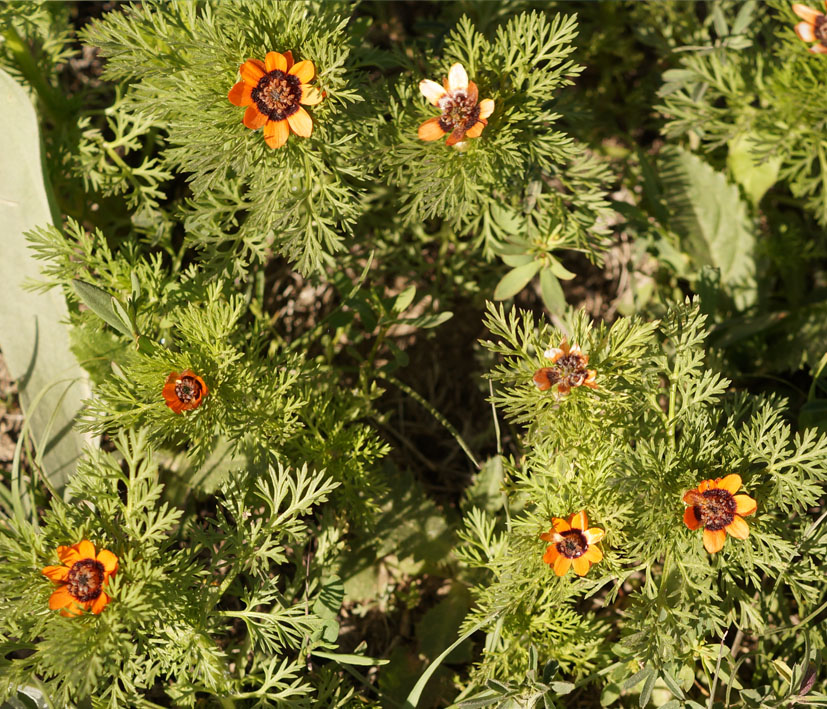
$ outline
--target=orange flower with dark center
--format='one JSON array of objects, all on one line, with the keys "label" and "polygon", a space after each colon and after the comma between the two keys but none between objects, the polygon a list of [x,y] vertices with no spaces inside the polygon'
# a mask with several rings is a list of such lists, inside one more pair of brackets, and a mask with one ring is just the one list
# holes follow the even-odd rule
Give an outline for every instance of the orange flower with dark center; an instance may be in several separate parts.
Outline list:
[{"label": "orange flower with dark center", "polygon": [[695,530],[704,525],[703,540],[705,549],[710,553],[715,553],[721,550],[725,542],[727,533],[738,539],[746,539],[749,535],[749,526],[742,517],[756,513],[757,502],[746,494],[734,494],[741,488],[742,480],[738,474],[730,474],[723,478],[702,481],[696,488],[683,494],[683,500],[688,506],[684,513],[684,522],[689,529]]},{"label": "orange flower with dark center", "polygon": [[173,372],[168,375],[162,393],[167,406],[177,414],[190,410],[198,408],[209,391],[202,378],[190,370],[185,370],[180,373]]},{"label": "orange flower with dark center", "polygon": [[267,52],[264,62],[256,59],[248,59],[240,68],[241,81],[232,87],[228,95],[229,101],[236,106],[247,107],[243,120],[244,125],[253,130],[263,127],[265,142],[271,148],[278,148],[285,144],[291,130],[300,137],[310,137],[313,126],[311,116],[299,105],[316,105],[323,99],[322,95],[317,88],[308,85],[315,75],[314,63],[305,60],[294,64],[292,54],[289,50],[283,54],[276,52]]},{"label": "orange flower with dark center", "polygon": [[551,565],[557,577],[565,575],[571,566],[579,577],[587,573],[591,565],[604,559],[602,552],[596,545],[604,536],[604,530],[595,527],[589,528],[585,510],[571,515],[568,521],[561,518],[552,518],[552,528],[547,532],[540,535],[541,539],[550,543],[543,556],[543,561]]},{"label": "orange flower with dark center", "polygon": [[75,545],[57,547],[57,554],[63,565],[49,566],[42,569],[43,574],[60,585],[50,596],[49,607],[53,610],[59,609],[62,615],[71,617],[79,615],[85,610],[90,610],[95,614],[100,614],[111,599],[104,590],[110,577],[115,575],[118,569],[118,557],[110,551],[103,549],[96,555],[94,545],[85,539]]},{"label": "orange flower with dark center", "polygon": [[792,9],[803,21],[799,23],[795,26],[795,31],[798,37],[803,41],[808,43],[815,42],[819,43],[810,47],[809,51],[815,53],[827,54],[827,16],[823,13],[802,4],[797,3],[792,5]]},{"label": "orange flower with dark center", "polygon": [[434,81],[427,79],[420,82],[419,87],[422,94],[434,105],[439,107],[442,112],[441,116],[426,120],[418,129],[418,138],[427,141],[437,140],[446,134],[450,134],[446,142],[450,146],[456,145],[465,138],[478,138],[487,124],[487,119],[494,110],[494,101],[490,99],[478,100],[478,87],[470,81],[462,64],[456,63],[450,68],[448,76],[441,85]]},{"label": "orange flower with dark center", "polygon": [[540,391],[545,391],[556,384],[558,394],[567,395],[573,387],[586,386],[593,389],[598,388],[595,382],[596,372],[586,368],[588,361],[588,355],[583,354],[578,345],[571,346],[565,338],[559,348],[549,348],[543,355],[553,363],[553,367],[545,367],[536,371],[533,377],[533,381]]}]

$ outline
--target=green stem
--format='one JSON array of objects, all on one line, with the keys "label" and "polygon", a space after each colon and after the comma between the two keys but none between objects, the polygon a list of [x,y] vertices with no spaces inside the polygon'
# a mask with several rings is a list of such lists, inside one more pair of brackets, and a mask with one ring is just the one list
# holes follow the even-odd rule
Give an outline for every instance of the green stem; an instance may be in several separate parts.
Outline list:
[{"label": "green stem", "polygon": [[9,25],[3,33],[3,37],[6,45],[28,83],[33,87],[43,104],[46,113],[52,121],[59,122],[60,118],[65,115],[66,111],[65,101],[45,80],[25,41],[13,26]]}]

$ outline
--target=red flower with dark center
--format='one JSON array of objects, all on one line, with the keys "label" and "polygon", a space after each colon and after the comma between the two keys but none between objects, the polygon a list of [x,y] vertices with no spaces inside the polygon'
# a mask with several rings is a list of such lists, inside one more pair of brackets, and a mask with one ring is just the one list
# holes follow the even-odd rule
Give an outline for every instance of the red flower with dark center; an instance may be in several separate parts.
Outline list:
[{"label": "red flower with dark center", "polygon": [[103,549],[95,556],[95,546],[86,539],[72,546],[59,546],[56,552],[63,565],[57,566],[48,566],[42,569],[43,574],[60,585],[52,594],[49,601],[49,607],[54,610],[59,609],[64,616],[77,616],[84,610],[89,610],[98,615],[111,600],[104,590],[110,577],[116,575],[118,568],[118,558],[110,551]]},{"label": "red flower with dark center", "polygon": [[180,373],[174,371],[168,375],[162,391],[162,395],[168,407],[177,414],[199,407],[209,391],[202,378],[190,370],[185,370]]},{"label": "red flower with dark center", "polygon": [[311,137],[313,125],[311,117],[301,105],[316,105],[324,98],[317,88],[308,85],[315,75],[314,63],[305,60],[294,64],[291,51],[283,54],[276,52],[267,52],[264,62],[256,59],[248,59],[240,68],[241,81],[235,84],[229,92],[228,97],[231,103],[237,106],[247,107],[243,120],[244,125],[253,130],[263,127],[265,142],[271,149],[284,145],[291,131],[302,137]]},{"label": "red flower with dark center", "polygon": [[683,494],[683,500],[688,506],[684,513],[684,522],[689,529],[696,530],[703,524],[704,529],[703,536],[704,546],[709,553],[716,553],[724,546],[727,533],[736,538],[745,539],[749,536],[749,527],[743,517],[754,514],[758,506],[754,499],[744,494],[735,495],[742,483],[740,476],[736,474],[730,474],[723,478],[702,481],[696,488]]},{"label": "red flower with dark center", "polygon": [[540,391],[545,391],[556,384],[558,394],[567,395],[573,387],[586,386],[593,389],[598,388],[595,382],[596,372],[586,368],[588,361],[588,355],[583,354],[578,345],[570,346],[565,338],[559,348],[549,348],[543,355],[553,363],[553,367],[545,367],[536,371],[533,377],[533,381]]},{"label": "red flower with dark center", "polygon": [[470,82],[463,66],[456,62],[449,70],[449,74],[442,85],[427,79],[420,82],[419,87],[421,92],[432,104],[440,108],[442,115],[429,119],[421,124],[418,130],[418,138],[427,141],[437,140],[446,134],[450,134],[446,142],[448,146],[458,146],[466,138],[476,138],[480,136],[494,108],[494,101],[490,99],[478,100],[478,89],[474,82]]},{"label": "red flower with dark center", "polygon": [[551,543],[546,549],[542,560],[552,566],[556,575],[561,576],[566,574],[571,565],[578,576],[585,575],[592,564],[602,560],[603,554],[595,544],[603,538],[605,532],[599,528],[589,528],[585,510],[570,516],[569,521],[559,518],[552,518],[552,528],[539,536],[543,540]]}]

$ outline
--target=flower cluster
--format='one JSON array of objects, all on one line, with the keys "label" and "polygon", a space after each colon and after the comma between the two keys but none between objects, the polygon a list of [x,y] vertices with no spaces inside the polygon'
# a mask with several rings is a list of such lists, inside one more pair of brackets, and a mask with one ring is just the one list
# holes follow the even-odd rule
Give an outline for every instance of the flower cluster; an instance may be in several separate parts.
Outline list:
[{"label": "flower cluster", "polygon": [[558,395],[567,395],[573,387],[586,386],[594,389],[598,388],[595,382],[596,372],[586,368],[588,361],[588,355],[583,354],[578,345],[570,346],[565,338],[559,348],[550,348],[544,352],[544,356],[551,361],[553,366],[542,368],[536,371],[532,379],[540,391],[546,391],[556,384]]},{"label": "flower cluster", "polygon": [[793,12],[803,20],[795,26],[795,32],[801,40],[808,43],[818,42],[810,47],[809,51],[814,53],[827,54],[827,16],[823,13],[802,4],[797,3],[792,6]]}]

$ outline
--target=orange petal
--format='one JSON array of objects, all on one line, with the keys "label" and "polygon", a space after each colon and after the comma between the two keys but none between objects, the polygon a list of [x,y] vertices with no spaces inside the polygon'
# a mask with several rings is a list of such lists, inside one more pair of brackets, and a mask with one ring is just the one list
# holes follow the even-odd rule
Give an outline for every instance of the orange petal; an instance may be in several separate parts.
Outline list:
[{"label": "orange petal", "polygon": [[292,53],[293,52],[289,50],[285,52],[284,51],[283,55],[286,61],[288,71],[294,64],[294,59]]},{"label": "orange petal", "polygon": [[726,539],[726,533],[724,529],[713,531],[704,528],[703,537],[704,548],[710,553],[716,553],[721,550]]},{"label": "orange petal", "polygon": [[54,582],[61,582],[67,579],[69,571],[69,567],[61,565],[59,566],[47,566],[42,569],[41,573]]},{"label": "orange petal", "polygon": [[49,601],[49,608],[55,610],[70,607],[76,603],[76,599],[70,594],[66,586],[62,585],[56,589],[51,595]]},{"label": "orange petal", "polygon": [[95,559],[95,546],[88,540],[84,540],[74,545],[74,547],[78,553],[80,559]]},{"label": "orange petal", "polygon": [[482,133],[483,129],[486,125],[481,121],[477,121],[471,128],[466,131],[466,137],[471,138],[475,138],[479,137]]},{"label": "orange petal", "polygon": [[570,393],[571,388],[568,384],[561,382],[557,388],[558,394],[562,395],[566,395]]},{"label": "orange petal", "polygon": [[586,514],[584,510],[570,515],[569,522],[572,528],[582,530],[588,529],[588,522]]},{"label": "orange petal", "polygon": [[91,609],[92,613],[96,614],[100,614],[105,607],[111,599],[105,592],[101,592],[97,599],[91,604]]},{"label": "orange petal", "polygon": [[605,534],[604,530],[600,528],[590,528],[584,531],[584,535],[590,545],[596,544],[602,540]]},{"label": "orange petal", "polygon": [[808,49],[812,53],[823,54],[827,54],[827,48],[819,43],[812,46]]},{"label": "orange petal", "polygon": [[593,389],[599,388],[595,381],[596,377],[596,370],[587,370],[587,376],[582,385],[589,387]]},{"label": "orange petal", "polygon": [[554,363],[564,356],[564,351],[560,348],[549,348],[544,352],[544,356],[549,359]]},{"label": "orange petal", "polygon": [[264,131],[264,136],[266,144],[273,149],[278,148],[285,144],[289,135],[289,127],[286,119],[278,122],[269,121],[265,124]]},{"label": "orange petal", "polygon": [[248,59],[240,68],[239,72],[243,81],[255,88],[258,82],[265,73],[265,67],[264,63],[256,59]]},{"label": "orange petal", "polygon": [[735,513],[744,516],[754,514],[757,509],[757,504],[755,500],[746,494],[734,495],[736,506]]},{"label": "orange petal", "polygon": [[571,526],[567,520],[561,518],[553,517],[551,521],[553,530],[558,533],[570,530]]},{"label": "orange petal", "polygon": [[306,60],[297,63],[287,72],[292,75],[297,76],[302,84],[308,83],[315,76],[315,70],[313,62]]},{"label": "orange petal", "polygon": [[57,554],[61,562],[71,567],[73,564],[81,558],[77,550],[74,546],[58,546],[57,550]]},{"label": "orange petal", "polygon": [[252,130],[256,130],[262,127],[267,122],[267,116],[259,111],[255,105],[253,105],[248,107],[244,114],[243,121],[245,126]]},{"label": "orange petal", "polygon": [[746,539],[749,535],[749,526],[745,520],[736,514],[730,524],[725,527],[726,532],[732,536],[739,539]]},{"label": "orange petal", "polygon": [[459,63],[455,63],[450,68],[448,76],[448,86],[451,91],[462,90],[467,90],[469,81],[465,68]]},{"label": "orange petal", "polygon": [[816,20],[822,13],[805,5],[796,2],[792,7],[793,12],[799,17],[809,23],[814,24]]},{"label": "orange petal", "polygon": [[433,105],[437,105],[440,98],[442,98],[447,92],[441,85],[434,81],[427,79],[423,79],[419,84],[420,91],[427,100]]},{"label": "orange petal", "polygon": [[583,557],[586,555],[573,559],[572,563],[574,570],[575,574],[579,576],[585,575],[588,571],[590,567],[590,562]]},{"label": "orange petal", "polygon": [[813,25],[806,22],[801,22],[796,25],[794,29],[798,37],[805,42],[812,42],[816,39]]},{"label": "orange petal", "polygon": [[534,373],[532,381],[540,391],[546,391],[552,386],[552,382],[549,376],[551,372],[551,368],[546,367],[538,370]]},{"label": "orange petal", "polygon": [[287,118],[290,129],[296,134],[305,138],[310,137],[312,133],[313,125],[311,117],[302,107],[298,107],[298,110]]},{"label": "orange petal", "polygon": [[742,485],[741,477],[737,474],[731,474],[726,476],[717,483],[716,487],[727,491],[734,495]]},{"label": "orange petal", "polygon": [[480,111],[479,117],[483,119],[487,119],[493,112],[495,105],[494,101],[491,99],[484,99],[479,103]]},{"label": "orange petal", "polygon": [[439,117],[435,117],[427,120],[419,126],[418,133],[419,139],[426,141],[432,141],[440,138],[446,133],[439,124]]},{"label": "orange petal", "polygon": [[580,557],[592,563],[597,563],[603,559],[603,554],[599,547],[592,545],[591,544],[585,553]]},{"label": "orange petal", "polygon": [[685,509],[683,517],[683,521],[688,528],[692,530],[697,530],[700,525],[700,521],[695,514],[694,507],[690,506]]},{"label": "orange petal", "polygon": [[265,62],[265,67],[267,72],[278,70],[285,72],[287,71],[287,62],[285,57],[281,54],[274,51],[266,53]]},{"label": "orange petal", "polygon": [[553,566],[559,555],[556,545],[549,545],[546,550],[542,558],[543,562]]},{"label": "orange petal", "polygon": [[698,484],[697,491],[704,492],[710,489],[716,482],[712,480],[705,480]]},{"label": "orange petal", "polygon": [[107,575],[113,575],[117,573],[119,561],[117,556],[109,550],[103,549],[97,555],[96,560],[102,564]]},{"label": "orange petal", "polygon": [[553,570],[557,576],[562,576],[566,574],[569,569],[571,565],[571,560],[561,554],[559,554],[553,563]]},{"label": "orange petal", "polygon": [[304,84],[301,84],[301,94],[300,103],[307,105],[316,105],[322,101],[323,97],[322,93],[318,88]]},{"label": "orange petal", "polygon": [[240,81],[231,88],[228,94],[228,98],[231,103],[236,106],[248,106],[252,104],[253,100],[251,96],[251,92],[253,87],[243,81]]}]

